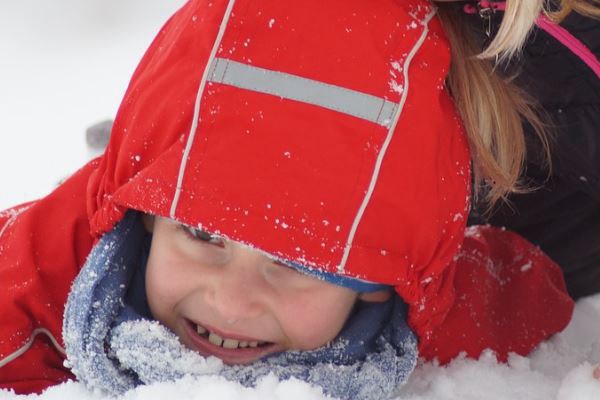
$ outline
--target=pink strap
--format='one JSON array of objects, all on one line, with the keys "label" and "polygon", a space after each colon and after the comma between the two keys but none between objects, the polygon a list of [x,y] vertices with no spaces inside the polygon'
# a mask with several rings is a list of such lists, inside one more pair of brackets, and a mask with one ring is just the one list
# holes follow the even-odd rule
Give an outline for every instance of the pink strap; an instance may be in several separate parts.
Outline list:
[{"label": "pink strap", "polygon": [[[600,78],[600,61],[591,50],[564,28],[552,21],[544,15],[540,15],[535,24],[541,29],[545,31],[569,49],[578,57]],[[506,7],[504,0],[496,2],[484,0],[478,3],[480,8],[489,8],[504,11]],[[464,11],[469,14],[478,13],[478,8],[474,5],[468,4],[464,6]]]},{"label": "pink strap", "polygon": [[539,27],[551,35],[568,48],[584,62],[588,65],[598,78],[600,78],[600,61],[591,50],[564,28],[553,22],[548,17],[542,15],[537,19],[536,23]]}]

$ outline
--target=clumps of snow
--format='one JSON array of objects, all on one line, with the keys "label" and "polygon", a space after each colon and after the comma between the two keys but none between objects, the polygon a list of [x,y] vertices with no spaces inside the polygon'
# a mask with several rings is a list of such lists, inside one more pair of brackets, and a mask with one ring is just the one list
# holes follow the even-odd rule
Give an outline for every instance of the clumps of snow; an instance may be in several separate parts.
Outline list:
[{"label": "clumps of snow", "polygon": [[480,228],[480,226],[478,225],[473,225],[465,228],[465,237],[472,237],[477,238],[481,237]]},{"label": "clumps of snow", "polygon": [[7,216],[9,216],[8,220],[5,223],[0,230],[0,237],[2,237],[5,231],[11,226],[12,226],[20,214],[27,210],[31,205],[27,205],[22,207],[6,210],[0,213],[0,218],[4,218]]},{"label": "clumps of snow", "polygon": [[[413,373],[406,385],[397,392],[395,399],[402,400],[479,400],[483,399],[500,400],[526,399],[531,400],[595,400],[600,398],[600,381],[593,378],[593,367],[600,362],[600,294],[577,302],[573,320],[564,332],[544,343],[529,357],[511,356],[508,364],[498,363],[491,354],[485,353],[478,361],[460,357],[444,367],[433,363],[421,363]],[[69,382],[49,389],[40,395],[19,396],[8,390],[0,391],[0,397],[4,400],[119,400],[161,400],[167,398],[208,400],[215,399],[250,400],[331,400],[319,388],[293,378],[283,381],[270,374],[257,380],[255,387],[245,387],[216,376],[196,377],[185,377],[173,383],[156,383],[138,387],[119,397],[108,396],[87,389],[81,383]]]},{"label": "clumps of snow", "polygon": [[255,387],[251,388],[232,382],[220,377],[210,376],[196,378],[189,376],[183,378],[175,382],[162,382],[141,386],[118,397],[108,396],[87,389],[80,383],[70,381],[64,384],[50,388],[41,395],[20,396],[8,391],[0,391],[0,397],[4,400],[139,400],[159,400],[170,399],[203,400],[221,399],[234,400],[327,400],[331,399],[323,394],[321,389],[294,378],[285,381],[281,381],[270,375],[259,380]]},{"label": "clumps of snow", "polygon": [[[378,340],[377,350],[368,354],[365,360],[342,365],[335,365],[321,358],[330,359],[324,352],[343,355],[348,343],[341,339],[324,348],[312,351],[286,352],[246,366],[227,366],[215,357],[206,358],[182,345],[176,335],[156,322],[139,320],[122,323],[112,330],[110,342],[110,352],[126,375],[136,376],[139,383],[152,386],[168,382],[175,382],[179,385],[182,381],[194,379],[200,383],[207,376],[212,383],[226,384],[224,388],[226,394],[238,391],[254,393],[270,382],[269,387],[292,383],[294,387],[304,385],[304,392],[316,394],[316,398],[325,398],[317,387],[321,387],[331,394],[348,398],[351,393],[354,399],[375,400],[392,391],[414,369],[415,358],[416,341],[412,336],[407,338],[400,348],[395,348],[382,335]],[[113,393],[123,393],[122,389],[105,385],[113,383],[100,378],[97,387]],[[132,386],[123,397],[136,390]],[[313,384],[302,383],[293,379],[299,379]],[[282,398],[290,398],[285,391]],[[173,391],[180,391],[178,385]],[[251,388],[242,389],[241,385]]]},{"label": "clumps of snow", "polygon": [[459,399],[463,400],[496,399],[551,399],[557,388],[557,382],[531,369],[520,360],[507,364],[498,363],[493,353],[487,352],[482,355],[478,361],[471,360],[463,357],[455,360],[443,368],[431,363],[423,365],[410,377],[408,386],[402,389],[400,398],[415,400],[426,399]]},{"label": "clumps of snow", "polygon": [[583,364],[573,369],[563,380],[557,394],[556,399],[559,400],[598,400],[600,397],[600,379],[590,379],[590,376],[593,376],[595,367],[588,362],[584,362]]},{"label": "clumps of snow", "polygon": [[321,390],[296,379],[292,379],[282,382],[273,376],[268,376],[261,379],[254,389],[216,377],[203,377],[199,378],[185,377],[175,383],[157,383],[141,387],[128,393],[121,397],[122,400],[159,400],[171,398],[178,399],[201,400],[219,399],[236,400],[319,400],[326,399]]},{"label": "clumps of snow", "polygon": [[404,87],[403,85],[398,83],[395,79],[391,79],[389,83],[390,89],[394,92],[400,94],[402,94],[404,91]]},{"label": "clumps of snow", "polygon": [[420,365],[409,379],[407,385],[400,390],[398,399],[422,400],[429,399],[449,400],[512,399],[544,400],[548,399],[567,400],[588,400],[600,398],[600,381],[593,377],[594,365],[600,362],[600,339],[596,336],[600,328],[600,294],[592,298],[584,299],[577,304],[573,320],[564,332],[544,343],[527,358],[512,354],[507,364],[498,363],[492,353],[486,352],[477,360],[460,357],[443,368],[433,362]]},{"label": "clumps of snow", "polygon": [[532,263],[531,261],[527,262],[527,263],[520,267],[520,271],[523,272],[525,272],[531,269],[532,267]]},{"label": "clumps of snow", "polygon": [[[143,382],[158,382],[179,379],[187,375],[203,375],[219,373],[223,367],[222,361],[214,357],[205,358],[192,351],[187,349],[181,345],[177,336],[172,333],[155,321],[129,321],[121,324],[113,330],[113,335],[111,341],[111,348],[122,367],[135,371]],[[166,375],[165,371],[170,371]]]},{"label": "clumps of snow", "polygon": [[273,27],[275,23],[275,19],[273,18],[271,18],[268,23],[268,25],[270,29],[273,28]]},{"label": "clumps of snow", "polygon": [[464,219],[464,217],[462,213],[456,213],[453,217],[453,222],[456,222],[460,220]]},{"label": "clumps of snow", "polygon": [[[392,61],[391,64],[391,68],[390,72],[391,78],[388,83],[391,90],[396,93],[401,94],[404,92],[404,88],[403,84],[399,83],[396,79],[398,75],[403,73],[403,67],[400,61]],[[398,74],[395,73],[398,72]]]}]

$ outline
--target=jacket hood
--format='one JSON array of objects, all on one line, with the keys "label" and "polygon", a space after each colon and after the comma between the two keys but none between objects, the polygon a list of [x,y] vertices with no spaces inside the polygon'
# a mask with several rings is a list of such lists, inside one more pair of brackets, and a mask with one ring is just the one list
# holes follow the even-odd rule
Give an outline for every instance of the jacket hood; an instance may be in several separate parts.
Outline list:
[{"label": "jacket hood", "polygon": [[277,257],[327,272],[392,285],[413,309],[428,307],[429,315],[447,309],[448,304],[424,302],[424,298],[449,298],[446,279],[453,274],[449,266],[462,241],[469,202],[470,165],[467,139],[444,83],[450,62],[449,46],[430,2],[418,0],[347,0],[284,2],[277,0],[191,0],[164,25],[135,72],[114,123],[109,145],[88,185],[88,208],[92,232],[97,237],[110,230],[129,208],[174,219],[256,247]]}]

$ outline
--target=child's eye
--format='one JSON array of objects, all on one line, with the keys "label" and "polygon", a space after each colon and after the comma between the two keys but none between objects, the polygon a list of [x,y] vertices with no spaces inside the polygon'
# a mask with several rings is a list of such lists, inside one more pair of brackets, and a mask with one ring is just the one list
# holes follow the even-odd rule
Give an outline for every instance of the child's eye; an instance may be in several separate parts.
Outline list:
[{"label": "child's eye", "polygon": [[283,267],[291,272],[300,273],[297,269],[290,265],[280,260],[274,260],[274,264],[280,267]]},{"label": "child's eye", "polygon": [[224,239],[216,235],[210,234],[209,232],[186,225],[180,225],[184,232],[192,239],[198,241],[204,242],[215,245],[220,247],[224,247]]}]

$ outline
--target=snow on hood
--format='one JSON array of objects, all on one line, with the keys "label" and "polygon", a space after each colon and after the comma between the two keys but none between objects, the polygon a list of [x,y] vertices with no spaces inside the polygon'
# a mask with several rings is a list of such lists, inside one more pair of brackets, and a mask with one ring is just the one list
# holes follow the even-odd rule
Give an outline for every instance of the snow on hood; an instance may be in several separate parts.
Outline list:
[{"label": "snow on hood", "polygon": [[[434,300],[445,286],[448,266],[462,241],[468,206],[470,176],[468,146],[459,118],[444,84],[450,59],[447,41],[429,1],[420,0],[371,2],[367,0],[284,2],[275,0],[191,1],[175,14],[160,31],[135,72],[114,123],[109,146],[88,186],[88,209],[93,233],[98,236],[110,230],[129,208],[179,220],[253,246],[280,258],[330,272],[392,285],[414,309],[426,305],[439,313],[450,305]],[[372,117],[367,110],[378,104]]]}]

